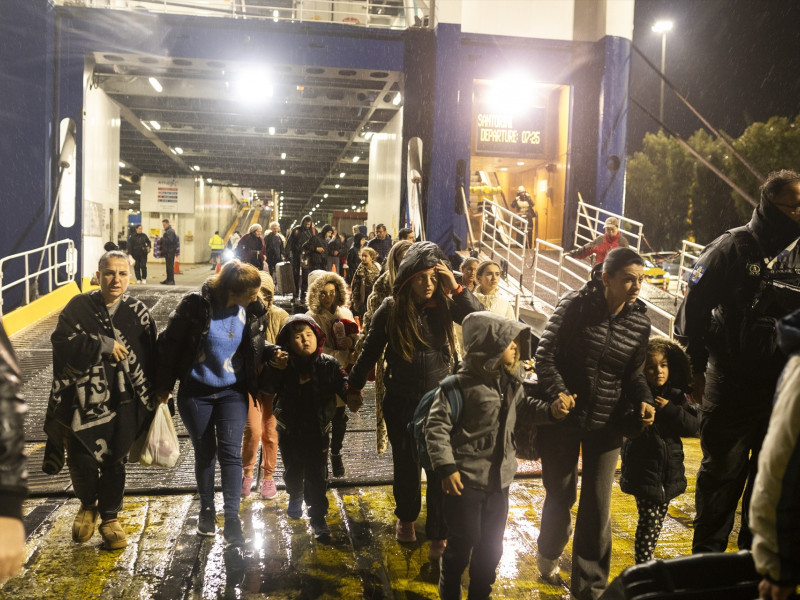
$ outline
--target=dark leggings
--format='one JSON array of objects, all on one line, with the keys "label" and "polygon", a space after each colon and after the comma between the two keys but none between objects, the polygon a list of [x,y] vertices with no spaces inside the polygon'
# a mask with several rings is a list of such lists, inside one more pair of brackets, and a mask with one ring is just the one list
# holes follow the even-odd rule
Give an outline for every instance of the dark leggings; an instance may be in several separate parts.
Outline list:
[{"label": "dark leggings", "polygon": [[134,267],[135,276],[137,281],[145,280],[147,277],[147,255],[142,256],[138,256],[134,257],[135,262]]},{"label": "dark leggings", "polygon": [[76,438],[70,438],[67,442],[67,460],[70,476],[75,493],[85,508],[97,505],[101,519],[105,521],[117,518],[118,513],[121,509],[123,500],[126,475],[125,464],[121,461],[105,465],[99,465],[92,453]]}]

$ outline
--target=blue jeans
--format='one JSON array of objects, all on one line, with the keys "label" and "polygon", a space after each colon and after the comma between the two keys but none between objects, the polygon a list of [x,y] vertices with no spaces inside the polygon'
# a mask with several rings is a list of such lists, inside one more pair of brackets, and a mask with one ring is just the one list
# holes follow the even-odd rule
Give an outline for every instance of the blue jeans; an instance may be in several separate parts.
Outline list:
[{"label": "blue jeans", "polygon": [[216,460],[220,462],[225,520],[238,519],[241,490],[242,470],[241,445],[248,412],[248,395],[235,390],[206,388],[201,391],[193,386],[185,386],[182,382],[178,395],[178,410],[191,438],[195,457],[195,474],[202,508],[214,508],[214,478]]}]

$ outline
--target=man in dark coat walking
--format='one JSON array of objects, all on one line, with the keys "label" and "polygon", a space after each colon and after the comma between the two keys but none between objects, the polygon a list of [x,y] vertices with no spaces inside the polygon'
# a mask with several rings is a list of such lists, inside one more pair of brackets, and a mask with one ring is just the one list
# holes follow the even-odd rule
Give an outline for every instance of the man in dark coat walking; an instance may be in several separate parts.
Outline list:
[{"label": "man in dark coat walking", "polygon": [[174,230],[171,226],[169,220],[163,218],[162,223],[164,232],[160,242],[160,247],[161,253],[165,260],[166,268],[166,279],[160,283],[166,285],[175,285],[174,274],[174,267],[175,259],[178,254],[178,248],[179,242],[178,237]]}]

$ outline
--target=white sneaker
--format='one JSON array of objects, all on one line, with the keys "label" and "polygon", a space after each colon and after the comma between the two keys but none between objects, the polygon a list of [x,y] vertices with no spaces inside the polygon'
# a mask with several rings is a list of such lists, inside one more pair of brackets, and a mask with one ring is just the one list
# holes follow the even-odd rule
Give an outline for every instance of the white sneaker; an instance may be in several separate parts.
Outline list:
[{"label": "white sneaker", "polygon": [[147,282],[144,278],[143,280],[140,280],[139,283],[145,285],[143,284],[147,284]]}]

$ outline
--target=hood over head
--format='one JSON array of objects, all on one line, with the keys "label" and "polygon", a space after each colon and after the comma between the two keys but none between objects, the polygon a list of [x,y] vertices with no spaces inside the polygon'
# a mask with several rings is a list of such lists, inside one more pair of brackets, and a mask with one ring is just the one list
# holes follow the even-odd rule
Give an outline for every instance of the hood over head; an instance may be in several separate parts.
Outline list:
[{"label": "hood over head", "polygon": [[435,243],[428,241],[414,242],[408,249],[399,266],[396,275],[393,287],[393,294],[397,295],[401,288],[406,283],[417,274],[428,270],[438,265],[442,260],[448,268],[452,270],[451,265],[444,253]]},{"label": "hood over head", "polygon": [[329,271],[319,270],[315,270],[310,273],[308,277],[308,289],[306,299],[307,306],[311,312],[318,313],[322,310],[319,296],[324,287],[329,283],[334,285],[336,289],[336,297],[335,306],[345,306],[347,302],[347,287],[344,279],[337,274]]},{"label": "hood over head", "polygon": [[479,311],[467,315],[462,322],[463,341],[465,350],[464,360],[470,370],[474,372],[486,372],[496,370],[497,364],[503,353],[511,342],[519,336],[519,352],[521,360],[526,360],[530,358],[530,328],[526,324],[486,311]]},{"label": "hood over head", "polygon": [[315,321],[309,316],[302,314],[295,314],[290,316],[281,328],[276,338],[276,344],[283,349],[288,351],[291,332],[291,327],[293,323],[301,322],[309,326],[315,334],[317,341],[317,349],[314,355],[315,358],[322,353],[326,337]]},{"label": "hood over head", "polygon": [[260,271],[259,273],[261,280],[260,294],[267,305],[271,306],[273,301],[275,288],[273,279],[267,271]]},{"label": "hood over head", "polygon": [[322,228],[319,233],[321,237],[325,238],[328,232],[332,232],[333,228],[330,224],[325,224]]},{"label": "hood over head", "polygon": [[650,339],[648,345],[648,354],[655,351],[663,353],[668,362],[669,372],[668,380],[671,387],[680,389],[685,392],[691,387],[692,379],[692,372],[689,358],[683,347],[677,342],[666,337],[658,336]]},{"label": "hood over head", "polygon": [[762,198],[754,210],[750,221],[748,225],[754,233],[760,244],[769,257],[776,256],[800,236],[800,226],[782,212],[768,200]]},{"label": "hood over head", "polygon": [[312,218],[310,215],[306,215],[302,218],[300,226],[302,228],[305,226],[306,222],[311,223],[313,223]]},{"label": "hood over head", "polygon": [[787,356],[796,352],[800,352],[800,310],[797,310],[782,318],[777,324],[778,334],[777,338],[779,347]]}]

